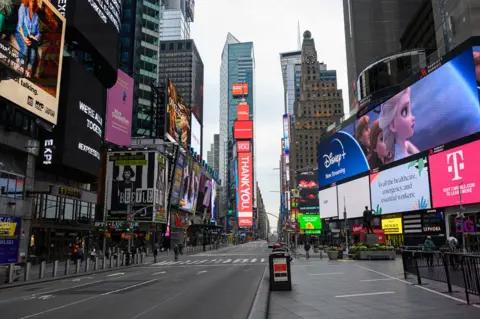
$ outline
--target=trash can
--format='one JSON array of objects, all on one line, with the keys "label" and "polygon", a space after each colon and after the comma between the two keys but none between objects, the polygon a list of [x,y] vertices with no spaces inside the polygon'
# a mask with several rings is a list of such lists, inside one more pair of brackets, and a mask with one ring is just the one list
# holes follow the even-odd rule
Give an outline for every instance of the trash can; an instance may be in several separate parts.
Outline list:
[{"label": "trash can", "polygon": [[283,248],[275,249],[269,256],[270,291],[287,290],[292,290],[291,279],[291,266],[290,268],[291,257],[287,250]]}]

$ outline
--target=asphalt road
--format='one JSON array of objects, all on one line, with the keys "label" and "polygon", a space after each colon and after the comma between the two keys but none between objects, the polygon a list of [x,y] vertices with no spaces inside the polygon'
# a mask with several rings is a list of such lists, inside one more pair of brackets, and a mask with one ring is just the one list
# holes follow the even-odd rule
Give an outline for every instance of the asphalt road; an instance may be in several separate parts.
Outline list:
[{"label": "asphalt road", "polygon": [[255,297],[259,282],[267,265],[269,250],[265,241],[258,241],[190,256],[181,256],[179,262],[173,263],[173,256],[169,259],[163,258],[156,263],[124,270],[116,270],[106,273],[8,289],[0,291],[0,314],[1,319],[56,318],[114,318],[118,319],[181,318],[247,318]]}]

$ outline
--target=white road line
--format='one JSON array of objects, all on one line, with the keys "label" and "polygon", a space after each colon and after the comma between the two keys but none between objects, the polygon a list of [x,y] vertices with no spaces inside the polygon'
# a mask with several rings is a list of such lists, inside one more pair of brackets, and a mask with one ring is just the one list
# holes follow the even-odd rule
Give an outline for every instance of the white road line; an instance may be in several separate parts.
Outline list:
[{"label": "white road line", "polygon": [[152,276],[161,274],[165,274],[167,272],[165,271],[160,271],[162,272],[157,272],[152,274]]},{"label": "white road line", "polygon": [[189,264],[194,261],[188,260],[183,263],[185,264]]},{"label": "white road line", "polygon": [[394,294],[397,292],[391,291],[386,291],[384,292],[380,292],[366,293],[356,294],[344,295],[334,296],[337,298],[347,298],[351,297],[368,296],[377,295],[390,294]]},{"label": "white road line", "polygon": [[164,300],[152,307],[138,314],[131,318],[129,319],[137,319],[144,315],[145,314],[155,309],[164,303],[173,299],[181,295],[183,293],[179,293],[175,295],[168,298]]},{"label": "white road line", "polygon": [[368,282],[383,281],[389,281],[394,279],[390,278],[382,278],[380,279],[372,279],[360,280],[360,282]]},{"label": "white road line", "polygon": [[342,272],[335,272],[331,273],[322,273],[314,274],[310,274],[308,275],[315,276],[331,275],[340,275],[345,273]]},{"label": "white road line", "polygon": [[243,259],[242,263],[244,263],[248,262],[248,259]]},{"label": "white road line", "polygon": [[217,259],[219,260],[214,263],[217,264],[218,264],[222,262],[224,260],[222,259]]},{"label": "white road line", "polygon": [[234,263],[240,262],[240,259],[236,259],[236,260],[232,262]]},{"label": "white road line", "polygon": [[232,259],[228,259],[223,262],[225,265],[225,263],[229,263],[233,260]]},{"label": "white road line", "polygon": [[198,264],[202,264],[206,262],[208,260],[202,260],[198,262]]},{"label": "white road line", "polygon": [[263,263],[265,260],[263,257],[260,262]]},{"label": "white road line", "polygon": [[197,275],[208,272],[205,270],[201,271],[199,271],[196,273]]},{"label": "white road line", "polygon": [[115,273],[107,275],[107,277],[110,277],[123,275],[126,273]]},{"label": "white road line", "polygon": [[251,260],[251,263],[253,263],[257,261],[257,259],[255,258]]},{"label": "white road line", "polygon": [[[391,279],[399,281],[420,289],[442,296],[455,301],[460,302],[464,304],[468,304],[465,300],[448,295],[422,286],[417,285],[413,285],[409,282],[405,280],[394,277],[378,271],[365,267],[357,265],[356,266],[365,270],[373,272]],[[478,308],[480,308],[480,305],[475,304],[471,304],[471,306]]]},{"label": "white road line", "polygon": [[207,262],[208,263],[213,263],[217,261],[217,259],[214,259]]}]

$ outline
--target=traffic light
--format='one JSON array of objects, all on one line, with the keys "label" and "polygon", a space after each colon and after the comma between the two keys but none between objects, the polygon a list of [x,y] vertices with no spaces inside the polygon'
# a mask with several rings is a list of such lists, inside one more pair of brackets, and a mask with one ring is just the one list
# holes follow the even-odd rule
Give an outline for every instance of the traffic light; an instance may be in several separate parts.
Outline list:
[{"label": "traffic light", "polygon": [[233,214],[233,210],[229,210],[228,213],[229,216],[232,216]]}]

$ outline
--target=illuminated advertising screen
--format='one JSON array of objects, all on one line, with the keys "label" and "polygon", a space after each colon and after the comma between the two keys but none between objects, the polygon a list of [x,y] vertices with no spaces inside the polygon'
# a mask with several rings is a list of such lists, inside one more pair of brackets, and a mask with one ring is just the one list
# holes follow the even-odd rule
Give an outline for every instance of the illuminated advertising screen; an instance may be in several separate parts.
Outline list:
[{"label": "illuminated advertising screen", "polygon": [[427,209],[431,208],[429,184],[428,167],[427,158],[425,157],[376,173],[370,174],[370,182],[372,206],[375,215],[413,211]]},{"label": "illuminated advertising screen", "polygon": [[194,151],[195,152],[199,155],[201,154],[201,127],[199,121],[194,117],[196,116],[192,116],[191,119],[191,127],[190,144]]},{"label": "illuminated advertising screen", "polygon": [[299,186],[300,192],[299,205],[299,209],[300,213],[305,214],[319,214],[319,203],[318,194],[319,194],[318,187],[318,176],[316,172],[314,173],[303,173],[298,175]]},{"label": "illuminated advertising screen", "polygon": [[173,175],[173,179],[171,187],[170,198],[170,203],[173,205],[178,205],[181,197],[183,177],[184,167],[186,163],[186,159],[185,155],[181,152],[177,151],[175,166]]},{"label": "illuminated advertising screen", "polygon": [[355,123],[354,136],[346,132],[338,132],[318,145],[320,187],[325,186],[368,170],[374,169],[429,149],[472,134],[478,131],[480,127],[480,116],[479,97],[477,91],[477,84],[472,51],[467,50],[428,75],[396,95],[358,119]]},{"label": "illuminated advertising screen", "polygon": [[307,214],[300,214],[299,217],[299,221],[300,229],[303,230],[320,230],[322,229],[322,225],[320,217],[318,214],[311,214],[313,215]]},{"label": "illuminated advertising screen", "polygon": [[390,218],[382,219],[381,224],[382,224],[382,228],[384,231],[385,235],[391,235],[402,234],[403,232],[402,217],[397,217],[399,218]]},{"label": "illuminated advertising screen", "polygon": [[331,218],[338,217],[338,213],[337,192],[337,187],[334,186],[323,190],[319,192],[320,210],[320,218]]},{"label": "illuminated advertising screen", "polygon": [[251,152],[251,146],[250,141],[237,141],[237,153]]},{"label": "illuminated advertising screen", "polygon": [[235,121],[234,124],[234,139],[237,140],[245,140],[252,139],[253,137],[253,121],[249,120],[250,121]]},{"label": "illuminated advertising screen", "polygon": [[283,118],[284,128],[283,127],[284,132],[285,150],[285,154],[289,154],[289,132],[290,132],[289,128],[290,120],[288,114],[284,114]]},{"label": "illuminated advertising screen", "polygon": [[246,83],[242,83],[238,84],[232,84],[232,95],[235,96],[247,96],[248,94],[248,84]]},{"label": "illuminated advertising screen", "polygon": [[249,105],[245,103],[239,103],[237,107],[237,120],[240,121],[248,121],[249,119]]},{"label": "illuminated advertising screen", "polygon": [[0,1],[0,62],[8,68],[8,74],[0,82],[0,95],[48,122],[52,124],[57,124],[58,117],[59,99],[64,42],[66,23],[65,19],[49,1],[35,1],[31,19],[28,18],[31,9],[27,8],[29,1],[9,1]]},{"label": "illuminated advertising screen", "polygon": [[363,212],[366,206],[370,208],[370,194],[369,175],[364,177],[360,178],[337,186],[338,198],[339,217],[343,219],[343,213],[346,209],[347,215],[347,219],[352,218],[363,217]]},{"label": "illuminated advertising screen", "polygon": [[480,192],[477,188],[477,183],[480,183],[480,167],[479,163],[480,155],[480,141],[477,141],[447,150],[429,156],[431,174],[430,174],[433,208],[460,205],[460,191],[461,193],[462,205],[476,203],[480,201]]},{"label": "illuminated advertising screen", "polygon": [[217,201],[216,184],[215,180],[212,179],[211,182],[211,203],[210,207],[211,211],[211,218],[216,219],[217,217]]},{"label": "illuminated advertising screen", "polygon": [[107,100],[106,125],[105,139],[112,143],[123,146],[127,146],[131,144],[131,125],[133,105],[133,95],[134,83],[133,78],[129,76],[121,70],[118,70],[117,82],[112,88],[108,90]]},{"label": "illuminated advertising screen", "polygon": [[239,227],[252,227],[253,223],[253,191],[252,174],[253,176],[252,167],[252,153],[238,153],[238,186],[237,199],[238,223]]},{"label": "illuminated advertising screen", "polygon": [[155,174],[155,182],[154,215],[154,221],[165,224],[167,223],[166,204],[166,199],[165,194],[167,194],[168,177],[169,165],[169,160],[165,157],[157,153],[155,157],[156,161]]},{"label": "illuminated advertising screen", "polygon": [[183,181],[182,184],[181,197],[179,203],[179,208],[187,212],[195,212],[196,208],[196,204],[199,186],[200,180],[200,166],[191,157],[187,156],[186,164],[184,167]]},{"label": "illuminated advertising screen", "polygon": [[19,263],[19,247],[21,228],[21,217],[5,216],[0,216],[0,265],[4,264]]},{"label": "illuminated advertising screen", "polygon": [[190,135],[191,112],[180,95],[178,93],[171,81],[168,81],[168,90],[167,94],[168,98],[166,122],[167,122],[165,135],[170,141],[175,142],[182,146],[186,150],[188,150],[188,142]]}]

